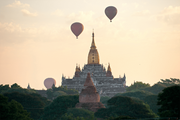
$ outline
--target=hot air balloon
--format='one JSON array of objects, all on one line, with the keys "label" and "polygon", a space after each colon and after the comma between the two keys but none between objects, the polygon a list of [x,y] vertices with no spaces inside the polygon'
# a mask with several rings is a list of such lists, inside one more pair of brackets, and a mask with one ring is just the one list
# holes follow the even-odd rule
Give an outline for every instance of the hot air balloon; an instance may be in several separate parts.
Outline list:
[{"label": "hot air balloon", "polygon": [[52,88],[53,84],[56,85],[56,83],[55,79],[51,78],[47,78],[44,80],[44,84],[47,89],[48,89]]},{"label": "hot air balloon", "polygon": [[117,10],[114,6],[110,6],[106,8],[105,11],[106,16],[110,19],[110,22],[112,22],[112,19],[116,16],[117,12]]},{"label": "hot air balloon", "polygon": [[80,22],[76,22],[72,24],[71,27],[71,31],[73,32],[77,39],[78,39],[78,37],[82,32],[84,28],[83,24],[79,23]]}]

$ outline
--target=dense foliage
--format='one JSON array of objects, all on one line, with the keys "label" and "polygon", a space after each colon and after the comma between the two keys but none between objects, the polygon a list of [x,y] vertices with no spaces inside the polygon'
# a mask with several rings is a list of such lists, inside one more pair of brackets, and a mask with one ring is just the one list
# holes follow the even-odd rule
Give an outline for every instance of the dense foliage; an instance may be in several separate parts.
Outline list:
[{"label": "dense foliage", "polygon": [[161,92],[163,92],[161,91],[167,87],[175,85],[180,85],[180,79],[171,78],[169,79],[164,79],[166,80],[161,79],[161,81],[155,84],[151,87],[142,89],[141,90],[147,91],[157,95]]},{"label": "dense foliage", "polygon": [[111,117],[106,120],[115,120],[128,119],[137,119],[132,117],[126,116],[121,116],[117,117]]},{"label": "dense foliage", "polygon": [[157,101],[158,95],[151,95],[147,96],[142,100],[149,105],[151,110],[155,113],[157,114],[158,113],[158,109],[161,107],[158,105],[157,104],[158,99]]},{"label": "dense foliage", "polygon": [[166,80],[161,79],[161,81],[157,83],[150,87],[148,84],[140,82],[135,82],[134,84],[127,88],[127,91],[129,92],[123,93],[119,93],[114,96],[126,96],[140,99],[141,100],[142,100],[150,106],[150,109],[152,109],[154,113],[158,114],[158,110],[160,107],[161,106],[157,105],[157,97],[160,92],[167,87],[174,85],[178,85],[179,84],[180,86],[180,80],[175,78],[172,78],[168,79],[164,79]]},{"label": "dense foliage", "polygon": [[163,89],[167,87],[167,86],[159,82],[160,83],[157,83],[152,86],[151,87],[142,89],[142,90],[150,92],[154,94],[158,95],[158,93],[162,92]]},{"label": "dense foliage", "polygon": [[152,112],[152,110],[150,110],[149,105],[146,104],[142,102],[137,102],[131,98],[129,97],[119,96],[115,96],[117,97],[114,97],[108,100],[108,106],[110,107],[106,108],[103,108],[98,110],[95,114],[96,117],[100,118],[117,117],[121,115],[122,116],[127,116],[137,118],[152,118],[157,117],[155,113]]},{"label": "dense foliage", "polygon": [[161,83],[167,86],[178,85],[180,85],[180,79],[172,78],[168,79],[164,79],[166,80],[161,79],[161,82],[158,83]]},{"label": "dense foliage", "polygon": [[24,89],[21,87],[16,83],[13,84],[13,86],[12,84],[10,88],[8,84],[6,85],[2,85],[1,83],[0,88],[0,94],[3,94],[8,92],[9,93],[13,92],[26,93],[36,93],[36,91],[32,89]]},{"label": "dense foliage", "polygon": [[49,103],[50,105],[50,101],[47,100],[47,98],[43,97],[38,94],[35,93],[27,94],[15,92],[11,93],[5,93],[4,96],[8,97],[8,99],[9,101],[14,100],[15,100],[21,104],[24,108],[26,110],[29,112],[30,112],[30,117],[34,119],[38,119],[43,115],[44,111],[44,107],[48,105]]},{"label": "dense foliage", "polygon": [[110,97],[105,96],[104,98],[103,95],[100,99],[100,102],[103,103],[106,108],[108,107],[107,102],[110,98]]},{"label": "dense foliage", "polygon": [[24,110],[22,105],[16,101],[14,100],[10,100],[12,101],[8,102],[8,98],[0,94],[0,120],[33,120],[29,117],[29,113],[25,110]]},{"label": "dense foliage", "polygon": [[164,89],[162,93],[159,93],[158,98],[158,103],[156,104],[161,105],[160,110],[159,108],[159,113],[160,117],[179,117],[180,119],[180,85],[176,85],[174,86],[168,87]]},{"label": "dense foliage", "polygon": [[66,87],[61,86],[57,87],[53,86],[52,89],[48,89],[46,93],[49,100],[50,98],[52,100],[59,96],[66,95],[75,95],[79,94],[77,90],[73,89],[69,89],[65,86]]},{"label": "dense foliage", "polygon": [[119,95],[123,96],[134,97],[138,98],[142,100],[147,96],[149,95],[153,95],[154,94],[146,91],[141,90],[139,91],[132,92],[120,93],[119,93],[114,96],[121,96]]},{"label": "dense foliage", "polygon": [[160,79],[162,80],[150,87],[149,84],[144,83],[140,82],[136,82],[127,88],[126,90],[129,92],[139,91],[142,90],[153,93],[153,94],[157,94],[161,92],[162,92],[163,89],[170,86],[176,85],[180,85],[180,79],[172,78],[168,79],[164,79],[166,80]]},{"label": "dense foliage", "polygon": [[49,120],[49,119],[53,120],[60,119],[62,116],[63,115],[68,112],[66,111],[70,108],[74,108],[75,106],[79,101],[79,95],[67,95],[65,96],[60,96],[53,100],[53,101],[49,106],[45,107],[44,111],[43,120]]},{"label": "dense foliage", "polygon": [[[87,120],[85,118],[81,117],[74,117],[73,114],[69,114],[65,113],[59,120]],[[93,120],[93,119],[92,118],[92,120]]]},{"label": "dense foliage", "polygon": [[136,118],[153,118],[158,116],[154,113],[158,113],[158,108],[160,117],[180,117],[180,103],[179,105],[180,97],[180,80],[175,78],[165,79],[165,80],[161,79],[161,81],[151,86],[148,84],[140,82],[136,82],[132,85],[128,87],[126,93],[120,93],[116,95],[112,98],[106,97],[101,97],[101,102],[107,107],[98,110],[95,114],[93,112],[83,109],[78,109],[74,107],[79,101],[78,91],[73,89],[67,89],[67,87],[57,87],[53,86],[52,89],[48,89],[46,92],[48,99],[55,100],[51,104],[46,98],[42,97],[33,90],[24,89],[16,83],[10,86],[8,85],[0,85],[0,94],[5,94],[0,96],[0,119],[18,119],[29,120],[32,118],[36,120],[42,119],[47,120],[51,119],[52,120],[94,120],[94,115],[98,118],[104,119],[105,118],[109,120],[129,119]]},{"label": "dense foliage", "polygon": [[139,81],[135,82],[133,82],[135,83],[126,89],[128,91],[132,91],[143,88],[150,87],[150,84],[148,82],[147,84],[142,82],[137,82]]},{"label": "dense foliage", "polygon": [[71,116],[73,118],[78,118],[78,117],[82,119],[89,120],[93,120],[94,118],[94,113],[91,111],[84,109],[75,108],[71,108],[67,110],[66,114],[65,114],[60,118],[62,119],[66,117],[64,116]]},{"label": "dense foliage", "polygon": [[125,96],[133,98],[133,99],[136,98],[140,100],[144,101],[144,103],[147,103],[150,107],[151,110],[153,110],[153,112],[157,114],[159,106],[157,104],[157,95],[155,95],[152,93],[142,90],[139,91],[131,92],[129,92],[116,94],[116,96]]}]

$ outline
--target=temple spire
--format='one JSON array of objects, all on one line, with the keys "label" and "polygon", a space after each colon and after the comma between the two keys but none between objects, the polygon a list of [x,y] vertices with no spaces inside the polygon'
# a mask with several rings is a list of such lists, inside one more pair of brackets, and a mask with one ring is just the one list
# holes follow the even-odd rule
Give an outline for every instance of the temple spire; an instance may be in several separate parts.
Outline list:
[{"label": "temple spire", "polygon": [[126,79],[126,76],[124,72],[124,77],[122,78]]},{"label": "temple spire", "polygon": [[88,64],[99,64],[99,55],[97,50],[96,47],[94,39],[94,31],[92,34],[92,41],[90,49],[88,56]]},{"label": "temple spire", "polygon": [[92,34],[92,41],[91,48],[96,48],[95,42],[94,39],[94,31]]},{"label": "temple spire", "polygon": [[111,77],[112,75],[110,64],[108,62],[108,66],[106,74],[107,77]]},{"label": "temple spire", "polygon": [[106,70],[111,72],[110,62],[109,64],[108,62],[108,67],[109,68]]},{"label": "temple spire", "polygon": [[80,77],[79,73],[81,72],[80,65],[76,64],[75,73],[75,77]]},{"label": "temple spire", "polygon": [[28,85],[27,89],[31,89],[30,84],[29,86],[29,82]]},{"label": "temple spire", "polygon": [[79,72],[79,69],[76,63],[76,67],[75,72]]}]

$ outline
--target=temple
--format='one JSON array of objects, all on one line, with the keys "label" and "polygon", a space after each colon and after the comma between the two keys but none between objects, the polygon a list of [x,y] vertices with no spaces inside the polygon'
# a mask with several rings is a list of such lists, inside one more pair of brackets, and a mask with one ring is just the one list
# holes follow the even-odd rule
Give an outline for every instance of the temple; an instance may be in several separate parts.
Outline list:
[{"label": "temple", "polygon": [[97,91],[100,95],[101,96],[105,96],[112,97],[116,94],[118,93],[122,93],[126,91],[125,86],[126,88],[126,78],[125,73],[123,78],[119,77],[120,78],[115,78],[113,77],[110,65],[109,63],[108,67],[106,72],[106,69],[100,62],[99,54],[96,47],[94,37],[94,33],[92,33],[92,41],[89,53],[88,55],[88,59],[87,64],[84,65],[84,68],[83,66],[81,71],[80,66],[76,65],[75,73],[73,78],[72,79],[66,78],[63,74],[62,79],[62,86],[67,86],[68,89],[75,89],[79,91],[79,94],[84,87],[84,83],[86,79],[87,75],[87,73],[90,73],[91,77],[95,87],[96,87]]},{"label": "temple", "polygon": [[29,84],[29,82],[27,88],[27,89],[31,89],[31,88]]},{"label": "temple", "polygon": [[86,80],[84,84],[84,87],[81,92],[79,96],[79,103],[76,104],[76,108],[82,108],[87,109],[91,111],[95,112],[99,109],[101,108],[105,108],[105,107],[100,101],[100,97],[97,91],[96,92],[96,87],[95,87],[91,78],[90,73],[88,73],[87,76]]}]

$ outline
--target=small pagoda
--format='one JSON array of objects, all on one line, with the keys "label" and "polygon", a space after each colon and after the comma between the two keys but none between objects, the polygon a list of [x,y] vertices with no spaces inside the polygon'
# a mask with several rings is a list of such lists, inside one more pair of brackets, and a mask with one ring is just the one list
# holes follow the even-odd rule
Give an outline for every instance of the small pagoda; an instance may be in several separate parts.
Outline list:
[{"label": "small pagoda", "polygon": [[87,109],[91,111],[95,112],[99,109],[101,108],[105,108],[105,107],[100,101],[100,97],[97,91],[96,92],[96,87],[95,87],[90,75],[90,73],[88,73],[87,76],[86,80],[84,84],[84,90],[83,88],[79,96],[79,103],[76,104],[76,108],[82,108]]}]

